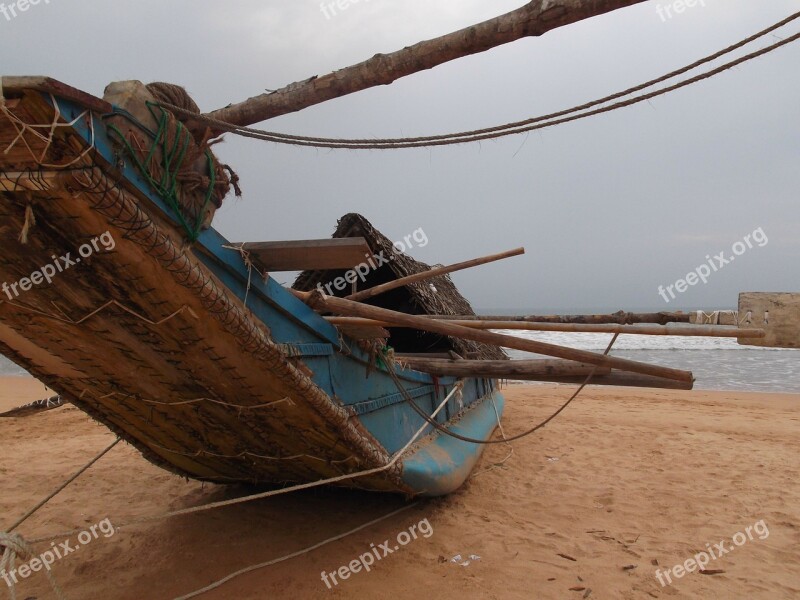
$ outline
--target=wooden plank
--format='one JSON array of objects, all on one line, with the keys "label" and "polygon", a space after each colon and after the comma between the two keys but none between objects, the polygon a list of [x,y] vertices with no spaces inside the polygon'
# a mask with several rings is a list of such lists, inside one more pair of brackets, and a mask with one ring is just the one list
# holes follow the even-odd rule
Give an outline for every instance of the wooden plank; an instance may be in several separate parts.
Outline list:
[{"label": "wooden plank", "polygon": [[21,93],[27,90],[33,90],[45,93],[51,93],[55,96],[73,101],[84,107],[103,113],[110,113],[113,109],[111,104],[90,94],[49,77],[39,76],[2,76],[2,92],[7,96]]},{"label": "wooden plank", "polygon": [[0,189],[6,191],[47,191],[52,189],[57,186],[57,179],[63,175],[63,171],[51,170],[42,170],[32,171],[14,171],[0,172]]},{"label": "wooden plank", "polygon": [[249,253],[254,262],[265,272],[316,270],[351,269],[367,260],[371,255],[371,251],[364,237],[330,239],[258,242],[234,244]]},{"label": "wooden plank", "polygon": [[739,319],[741,327],[756,327],[763,328],[766,334],[763,339],[739,339],[739,344],[753,346],[777,348],[800,348],[800,293],[765,293],[749,292],[740,294],[739,299]]}]

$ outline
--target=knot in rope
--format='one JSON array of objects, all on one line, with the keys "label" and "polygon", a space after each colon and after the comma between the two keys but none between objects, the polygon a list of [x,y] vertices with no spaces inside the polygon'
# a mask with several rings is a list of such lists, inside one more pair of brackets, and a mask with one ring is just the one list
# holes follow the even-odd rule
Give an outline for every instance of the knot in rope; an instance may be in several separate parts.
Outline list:
[{"label": "knot in rope", "polygon": [[0,559],[0,575],[9,587],[9,593],[12,600],[16,600],[16,580],[13,576],[16,569],[16,562],[17,558],[27,561],[32,557],[33,553],[32,549],[20,534],[11,534],[0,531],[0,550],[2,550],[2,559]]},{"label": "knot in rope", "polygon": [[2,559],[0,563],[0,570],[4,570],[9,561],[13,561],[17,557],[26,560],[30,559],[33,555],[33,550],[21,535],[17,534],[11,534],[0,531],[0,548],[3,552]]},{"label": "knot in rope", "polygon": [[[34,552],[30,544],[19,534],[12,534],[0,531],[0,550],[2,550],[2,557],[0,560],[0,575],[8,586],[11,600],[16,600],[16,586],[17,582],[16,569],[16,563],[17,557],[23,561],[28,561],[33,558]],[[59,587],[52,573],[48,567],[45,571],[46,576],[58,600],[67,600]]]}]

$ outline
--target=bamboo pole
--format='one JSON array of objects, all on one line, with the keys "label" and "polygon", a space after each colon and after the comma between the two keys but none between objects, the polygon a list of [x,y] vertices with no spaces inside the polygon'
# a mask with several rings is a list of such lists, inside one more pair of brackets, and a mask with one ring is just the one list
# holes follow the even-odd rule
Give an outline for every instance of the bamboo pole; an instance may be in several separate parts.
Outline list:
[{"label": "bamboo pole", "polygon": [[[398,358],[400,364],[415,370],[439,376],[464,377],[481,377],[557,383],[583,383],[595,367],[586,364],[569,361],[545,360],[492,361],[472,360],[451,360],[416,358]],[[590,384],[595,385],[630,387],[645,387],[689,390],[693,388],[693,381],[678,381],[632,373],[615,372],[610,369],[598,367]]]},{"label": "bamboo pole", "polygon": [[691,372],[638,362],[526,339],[451,324],[445,321],[439,321],[359,303],[345,299],[327,296],[316,290],[312,292],[298,292],[297,295],[313,308],[321,312],[329,312],[396,323],[400,326],[474,341],[482,343],[561,358],[621,370],[686,382],[694,381]]},{"label": "bamboo pole", "polygon": [[525,248],[518,248],[501,253],[478,258],[470,260],[444,267],[434,268],[424,272],[411,275],[376,286],[347,296],[346,299],[358,302],[365,300],[406,285],[426,280],[443,275],[524,254]]},{"label": "bamboo pole", "polygon": [[245,126],[306,108],[313,105],[380,85],[387,85],[403,77],[470,55],[479,53],[526,37],[539,36],[553,29],[639,3],[645,0],[561,0],[554,2],[547,0],[534,0],[511,12],[440,37],[420,42],[389,54],[378,54],[365,61],[322,76],[316,76],[211,112],[208,116],[234,125]]},{"label": "bamboo pole", "polygon": [[[708,325],[704,326],[685,326],[590,324],[544,323],[526,322],[448,319],[443,317],[440,321],[469,328],[485,330],[513,330],[557,332],[602,333],[659,336],[706,337],[757,339],[766,337],[763,329]],[[388,327],[399,327],[396,323],[349,317],[326,317],[330,323],[337,326]]]}]

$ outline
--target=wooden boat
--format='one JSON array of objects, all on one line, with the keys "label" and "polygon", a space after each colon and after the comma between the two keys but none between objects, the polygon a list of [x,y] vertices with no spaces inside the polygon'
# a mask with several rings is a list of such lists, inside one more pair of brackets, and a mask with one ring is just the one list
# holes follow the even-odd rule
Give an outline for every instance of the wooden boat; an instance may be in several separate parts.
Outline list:
[{"label": "wooden boat", "polygon": [[[150,461],[181,476],[220,483],[241,482],[278,486],[341,477],[339,485],[412,495],[441,495],[460,487],[478,459],[483,447],[436,434],[409,404],[409,398],[438,422],[467,437],[487,440],[499,422],[504,402],[494,379],[439,377],[395,365],[385,346],[408,352],[449,352],[502,360],[502,351],[473,342],[399,329],[395,335],[380,328],[338,329],[272,278],[258,273],[260,261],[241,246],[234,246],[208,224],[234,181],[201,138],[193,137],[172,114],[157,109],[152,90],[134,82],[110,87],[102,100],[48,78],[5,77],[0,102],[0,282],[5,282],[0,300],[0,351],[83,411],[137,448]],[[475,314],[446,276],[385,295],[375,304],[414,313]],[[358,237],[375,254],[391,244],[360,215],[343,218],[338,237]],[[369,285],[427,268],[405,256],[370,273]],[[298,289],[310,289],[334,273],[329,267],[306,270],[298,281]]]}]

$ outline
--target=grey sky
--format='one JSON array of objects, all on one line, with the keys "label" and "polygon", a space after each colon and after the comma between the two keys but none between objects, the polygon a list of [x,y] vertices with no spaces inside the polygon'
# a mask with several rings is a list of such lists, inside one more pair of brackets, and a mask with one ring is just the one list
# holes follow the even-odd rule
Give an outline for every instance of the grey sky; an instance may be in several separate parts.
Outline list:
[{"label": "grey sky", "polygon": [[[536,133],[458,147],[376,152],[299,149],[231,137],[218,151],[241,175],[245,198],[228,201],[214,225],[232,241],[328,237],[340,215],[357,210],[393,239],[423,227],[431,242],[414,255],[427,262],[453,262],[524,245],[528,255],[453,276],[476,307],[618,308],[734,305],[739,291],[798,291],[800,252],[800,110],[800,44],[794,44],[707,81],[649,103]],[[524,1],[364,0],[328,20],[316,0],[156,1],[45,0],[10,21],[0,15],[0,75],[49,75],[99,96],[107,83],[120,79],[163,80],[185,85],[205,111],[272,89],[463,27],[518,7]],[[664,22],[655,10],[668,2],[649,2],[529,39],[264,124],[274,130],[335,137],[385,137],[444,133],[500,124],[569,107],[642,82],[725,47],[799,10],[800,0],[709,0]],[[668,306],[657,293],[658,286],[672,284],[701,264],[761,226],[770,243],[752,249]],[[799,29],[800,21],[779,32],[783,38]],[[757,49],[778,38],[768,37],[749,48]]]}]

